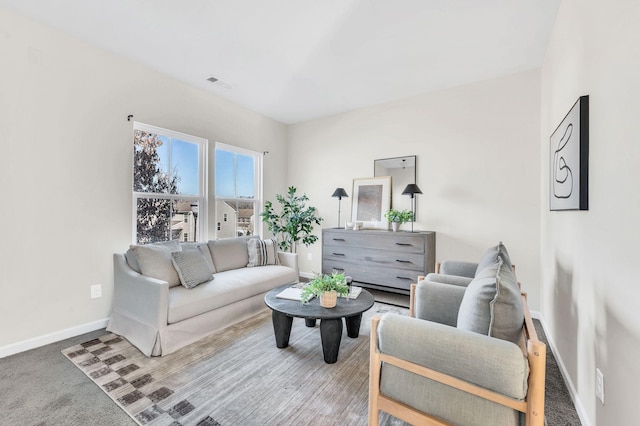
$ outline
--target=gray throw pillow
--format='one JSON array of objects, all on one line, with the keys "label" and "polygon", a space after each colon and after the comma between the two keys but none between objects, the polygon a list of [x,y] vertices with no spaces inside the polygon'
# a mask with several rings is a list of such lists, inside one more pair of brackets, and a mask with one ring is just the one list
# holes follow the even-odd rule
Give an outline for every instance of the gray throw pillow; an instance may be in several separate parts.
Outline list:
[{"label": "gray throw pillow", "polygon": [[278,265],[277,247],[278,247],[276,239],[272,238],[267,240],[253,239],[248,240],[247,245],[249,261],[247,267],[263,266],[268,265]]},{"label": "gray throw pillow", "polygon": [[170,287],[180,285],[180,281],[177,273],[173,265],[171,255],[172,252],[181,250],[179,243],[176,241],[170,241],[162,244],[134,245],[130,247],[134,253],[142,274],[154,278],[168,282]]},{"label": "gray throw pillow", "polygon": [[496,263],[499,257],[508,265],[511,266],[512,264],[508,253],[506,248],[501,241],[496,246],[488,248],[487,250],[479,262],[477,267],[475,276],[477,276],[481,271],[487,267]]},{"label": "gray throw pillow", "polygon": [[200,284],[214,279],[204,255],[200,249],[195,250],[179,251],[171,253],[172,261],[181,283],[185,288],[190,289],[195,287]]},{"label": "gray throw pillow", "polygon": [[474,280],[470,283],[465,292],[458,313],[457,328],[478,333],[510,341],[518,344],[521,334],[524,318],[524,311],[521,298],[521,293],[511,266],[499,258],[497,262],[483,269]]}]

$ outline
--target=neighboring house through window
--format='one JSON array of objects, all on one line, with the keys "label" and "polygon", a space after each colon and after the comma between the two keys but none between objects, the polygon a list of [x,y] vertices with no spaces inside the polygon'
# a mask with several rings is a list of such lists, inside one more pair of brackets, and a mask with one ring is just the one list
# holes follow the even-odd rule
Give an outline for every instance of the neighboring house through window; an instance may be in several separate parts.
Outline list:
[{"label": "neighboring house through window", "polygon": [[261,204],[262,170],[262,154],[252,151],[216,142],[215,155],[215,176],[216,212],[217,228],[216,239],[251,235],[257,234],[259,211]]},{"label": "neighboring house through window", "polygon": [[139,244],[170,240],[187,241],[200,241],[206,238],[207,221],[201,219],[207,217],[206,164],[207,140],[134,121],[133,205],[134,227],[134,241]]}]

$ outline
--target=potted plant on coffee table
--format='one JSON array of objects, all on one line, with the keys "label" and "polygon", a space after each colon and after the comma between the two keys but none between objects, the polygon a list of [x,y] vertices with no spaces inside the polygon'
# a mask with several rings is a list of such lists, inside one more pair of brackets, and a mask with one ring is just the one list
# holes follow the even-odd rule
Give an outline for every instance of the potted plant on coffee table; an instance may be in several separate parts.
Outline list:
[{"label": "potted plant on coffee table", "polygon": [[334,272],[330,275],[317,274],[302,290],[301,297],[302,302],[305,303],[314,296],[318,296],[320,299],[320,306],[327,308],[332,308],[336,306],[338,295],[345,296],[349,294],[349,288],[346,283],[345,274]]},{"label": "potted plant on coffee table", "polygon": [[399,227],[402,223],[406,223],[413,220],[413,212],[409,210],[404,210],[400,211],[392,209],[385,213],[385,216],[392,226],[393,232],[398,231]]}]

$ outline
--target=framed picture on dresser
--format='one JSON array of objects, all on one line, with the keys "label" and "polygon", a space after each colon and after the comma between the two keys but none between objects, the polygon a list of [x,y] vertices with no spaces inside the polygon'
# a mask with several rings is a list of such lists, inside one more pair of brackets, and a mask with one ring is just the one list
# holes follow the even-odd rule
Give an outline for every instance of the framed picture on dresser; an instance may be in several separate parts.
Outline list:
[{"label": "framed picture on dresser", "polygon": [[384,176],[382,177],[359,178],[353,179],[352,222],[362,222],[365,229],[388,229],[388,222],[383,215],[390,209],[391,191],[391,176]]}]

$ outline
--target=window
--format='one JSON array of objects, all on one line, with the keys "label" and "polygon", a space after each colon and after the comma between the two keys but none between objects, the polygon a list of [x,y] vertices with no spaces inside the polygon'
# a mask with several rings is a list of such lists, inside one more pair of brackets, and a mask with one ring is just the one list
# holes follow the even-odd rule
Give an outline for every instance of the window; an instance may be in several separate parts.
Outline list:
[{"label": "window", "polygon": [[259,208],[261,204],[262,170],[262,154],[257,152],[247,150],[216,142],[215,157],[215,184],[217,229],[216,239],[258,234]]},{"label": "window", "polygon": [[134,121],[134,158],[133,171],[134,241],[139,244],[170,240],[187,241],[196,241],[204,239],[206,235],[206,221],[199,218],[206,218],[207,201],[206,196],[206,155],[207,141],[204,139],[140,123]]}]

